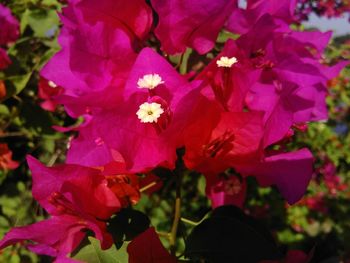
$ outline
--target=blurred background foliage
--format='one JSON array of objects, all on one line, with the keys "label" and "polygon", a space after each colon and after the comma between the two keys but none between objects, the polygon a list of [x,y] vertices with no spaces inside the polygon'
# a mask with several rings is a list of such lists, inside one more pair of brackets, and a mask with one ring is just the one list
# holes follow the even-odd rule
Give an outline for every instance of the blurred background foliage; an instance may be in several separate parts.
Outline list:
[{"label": "blurred background foliage", "polygon": [[[39,70],[52,55],[60,49],[57,40],[60,25],[57,13],[62,6],[62,1],[54,0],[1,0],[0,3],[9,7],[20,22],[20,38],[7,49],[13,64],[0,73],[0,83],[6,90],[6,95],[0,98],[0,145],[7,145],[12,154],[12,159],[19,163],[18,168],[10,169],[1,165],[3,160],[8,157],[8,150],[0,148],[0,238],[12,227],[28,224],[45,217],[44,212],[31,197],[31,178],[25,159],[27,154],[33,155],[48,165],[63,162],[70,137],[75,135],[71,132],[67,133],[56,132],[51,126],[71,126],[77,122],[70,118],[59,105],[53,113],[40,108],[42,100],[38,94]],[[291,148],[302,145],[309,147],[315,156],[315,172],[305,197],[294,206],[288,206],[275,188],[259,188],[253,179],[248,178],[248,188],[245,208],[247,213],[264,221],[280,244],[291,249],[302,249],[308,253],[316,244],[320,251],[320,258],[339,257],[350,263],[350,131],[350,67],[337,78],[329,82],[329,92],[327,100],[330,114],[328,122],[314,123],[304,127],[295,127],[293,139],[286,145]],[[184,177],[182,196],[182,219],[179,231],[183,239],[179,238],[178,251],[184,251],[184,240],[196,223],[203,219],[211,209],[209,201],[205,196],[205,179],[200,174],[192,173]],[[161,177],[163,186],[159,191],[150,195],[144,194],[135,208],[146,213],[159,233],[166,232],[171,228],[175,195],[175,179],[165,171],[160,170],[155,173]],[[46,258],[40,258],[18,245],[0,252],[0,262],[16,263],[21,262],[45,262]],[[325,56],[324,61],[331,64],[342,57],[350,60],[350,36],[343,36],[334,39]],[[201,64],[197,62],[195,56],[190,56],[190,65],[199,68]],[[226,35],[221,34],[218,42],[222,42]],[[167,239],[162,240],[166,246]]]}]

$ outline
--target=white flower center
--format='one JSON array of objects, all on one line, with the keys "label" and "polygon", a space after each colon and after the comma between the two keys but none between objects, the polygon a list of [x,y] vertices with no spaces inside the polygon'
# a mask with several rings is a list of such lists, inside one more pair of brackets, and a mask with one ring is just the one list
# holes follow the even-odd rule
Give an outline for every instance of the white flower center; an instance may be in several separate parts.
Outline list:
[{"label": "white flower center", "polygon": [[138,88],[142,88],[153,89],[159,85],[164,83],[164,82],[160,76],[161,75],[155,74],[149,74],[145,75],[137,81]]},{"label": "white flower center", "polygon": [[151,103],[145,102],[139,106],[139,109],[136,114],[142,123],[153,123],[153,122],[157,123],[157,121],[160,116],[164,111],[161,107],[161,105],[157,103]]},{"label": "white flower center", "polygon": [[56,88],[57,86],[57,84],[52,81],[48,81],[48,85],[53,88]]},{"label": "white flower center", "polygon": [[218,60],[216,62],[218,67],[226,67],[230,68],[233,64],[237,63],[238,61],[236,57],[231,57],[231,58],[224,56],[223,56]]}]

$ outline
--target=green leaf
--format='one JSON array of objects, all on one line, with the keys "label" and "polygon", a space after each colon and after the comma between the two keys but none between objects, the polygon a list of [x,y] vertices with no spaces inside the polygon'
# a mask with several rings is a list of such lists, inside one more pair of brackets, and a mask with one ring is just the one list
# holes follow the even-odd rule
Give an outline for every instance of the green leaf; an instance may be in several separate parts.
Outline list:
[{"label": "green leaf", "polygon": [[188,61],[190,56],[192,52],[192,49],[187,48],[184,54],[183,55],[182,61],[180,67],[180,73],[182,74],[186,74],[188,66]]},{"label": "green leaf", "polygon": [[24,13],[21,20],[21,32],[23,33],[26,27],[30,26],[34,32],[34,36],[43,38],[52,36],[58,29],[59,19],[57,14],[55,10],[49,10],[39,9],[31,10],[27,9]]},{"label": "green leaf", "polygon": [[20,263],[21,261],[21,259],[19,255],[17,254],[13,254],[10,259],[9,263]]},{"label": "green leaf", "polygon": [[231,32],[223,30],[223,31],[220,32],[218,36],[217,41],[219,43],[224,43],[229,39],[237,39],[239,35],[231,33]]},{"label": "green leaf", "polygon": [[3,104],[0,104],[0,115],[6,115],[4,116],[9,115],[10,112],[7,106]]},{"label": "green leaf", "polygon": [[[48,50],[40,59],[40,60],[35,69],[41,69],[49,60],[59,49],[57,48],[52,48]],[[51,44],[57,43],[57,41],[53,41]]]},{"label": "green leaf", "polygon": [[60,3],[56,0],[43,0],[42,3],[43,5],[54,6],[59,7],[60,5]]},{"label": "green leaf", "polygon": [[29,81],[32,74],[32,72],[26,73],[28,74],[22,75],[12,76],[6,79],[6,86],[7,90],[6,99],[15,95],[19,94],[26,86]]},{"label": "green leaf", "polygon": [[102,250],[100,246],[100,242],[96,239],[92,237],[88,237],[89,243],[85,246],[80,249],[72,258],[74,259],[83,261],[89,263],[128,263],[128,255],[126,251],[127,244],[124,244],[118,251],[114,245],[110,249]]},{"label": "green leaf", "polygon": [[112,235],[115,243],[118,247],[122,245],[124,241],[129,241],[133,239],[144,231],[149,228],[150,222],[149,218],[143,213],[137,210],[126,208],[121,210],[118,214],[109,220],[108,225],[108,230]]},{"label": "green leaf", "polygon": [[21,110],[21,120],[22,120],[25,127],[29,130],[31,134],[36,135],[36,134],[41,136],[45,134],[53,134],[56,132],[52,129],[52,125],[53,121],[51,115],[47,112],[42,110],[39,105],[36,104],[32,102],[29,102],[25,101],[27,102],[23,104],[23,108]]}]

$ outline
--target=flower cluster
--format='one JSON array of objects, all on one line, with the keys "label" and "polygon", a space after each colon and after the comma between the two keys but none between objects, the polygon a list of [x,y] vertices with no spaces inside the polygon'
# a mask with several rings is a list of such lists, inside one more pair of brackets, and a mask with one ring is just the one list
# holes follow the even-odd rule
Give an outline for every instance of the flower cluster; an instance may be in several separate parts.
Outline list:
[{"label": "flower cluster", "polygon": [[0,170],[4,170],[13,169],[17,168],[19,164],[17,161],[12,160],[12,153],[9,149],[7,144],[3,143],[1,143],[0,146]]},{"label": "flower cluster", "polygon": [[[11,13],[10,9],[0,4],[0,71],[5,69],[12,63],[7,53],[5,48],[13,42],[16,41],[19,35],[19,23],[15,17]],[[7,143],[0,143],[0,170],[14,169],[18,167],[18,162],[12,160],[12,153],[9,149]],[[0,102],[6,97],[6,88],[4,80],[0,80]],[[4,133],[0,129],[0,134]]]},{"label": "flower cluster", "polygon": [[[151,0],[149,5],[143,0],[122,1],[118,0],[70,0],[60,15],[62,27],[59,39],[61,50],[42,68],[39,92],[44,101],[42,107],[52,111],[59,103],[72,118],[84,117],[84,123],[73,129],[78,133],[68,146],[66,163],[47,168],[32,157],[27,158],[33,177],[33,196],[50,215],[49,219],[28,226],[13,228],[0,243],[0,248],[25,240],[30,240],[28,248],[37,253],[55,257],[58,262],[69,262],[67,255],[77,248],[90,229],[100,241],[103,249],[110,247],[114,242],[106,223],[110,217],[121,209],[137,203],[140,196],[140,180],[137,174],[147,173],[156,168],[175,169],[180,157],[187,169],[202,173],[207,181],[206,191],[214,207],[229,204],[243,205],[247,176],[255,176],[261,186],[275,185],[290,205],[297,202],[304,194],[313,172],[313,156],[307,148],[286,151],[285,142],[293,139],[293,133],[304,129],[308,122],[328,119],[325,101],[327,81],[336,76],[344,66],[345,61],[328,67],[323,60],[323,53],[331,37],[331,33],[292,31],[288,25],[294,21],[295,1],[275,1],[249,0],[246,10],[239,8],[236,0],[201,1],[181,0]],[[205,61],[209,52],[213,58],[202,68],[192,69],[182,75],[167,57],[179,57],[181,66],[185,65],[184,54],[190,50],[198,57],[198,65]],[[240,37],[227,39],[222,49],[216,43],[217,36],[224,29]],[[157,245],[159,252],[171,262],[154,235],[154,229],[150,228],[147,233]],[[179,149],[184,149],[184,156],[177,154]],[[131,255],[136,250],[130,246]],[[134,253],[133,258],[141,257]]]},{"label": "flower cluster", "polygon": [[325,0],[321,1],[309,0],[299,0],[298,7],[296,12],[296,16],[299,21],[308,20],[309,14],[314,13],[319,16],[324,16],[328,18],[336,17],[340,17],[345,14],[349,15],[350,11],[350,2],[346,0]]},{"label": "flower cluster", "polygon": [[[16,41],[19,36],[19,23],[15,17],[11,13],[10,9],[0,4],[0,71],[5,69],[11,64],[11,60],[6,51],[6,47],[15,41]],[[0,101],[6,96],[6,90],[4,82],[0,79]]]}]

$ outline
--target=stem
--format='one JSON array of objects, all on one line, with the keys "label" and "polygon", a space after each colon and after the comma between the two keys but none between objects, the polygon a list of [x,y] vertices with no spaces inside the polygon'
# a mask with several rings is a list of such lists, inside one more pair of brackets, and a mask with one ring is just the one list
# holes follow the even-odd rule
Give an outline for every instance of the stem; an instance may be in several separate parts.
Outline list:
[{"label": "stem", "polygon": [[186,74],[188,66],[188,61],[190,56],[192,52],[192,50],[188,48],[187,48],[185,52],[182,56],[181,59],[180,70],[180,74]]},{"label": "stem", "polygon": [[175,209],[175,213],[171,230],[169,239],[170,245],[170,250],[172,255],[175,255],[176,253],[176,239],[178,227],[181,216],[181,173],[176,175],[176,190]]},{"label": "stem", "polygon": [[51,158],[48,163],[47,166],[51,167],[51,165],[52,167],[62,152],[60,149],[58,149]]},{"label": "stem", "polygon": [[195,222],[191,220],[181,217],[181,221],[188,224],[193,226],[197,226],[200,222]]},{"label": "stem", "polygon": [[181,67],[182,65],[183,60],[184,56],[184,55],[183,53],[180,57],[179,61],[175,67],[177,69]]},{"label": "stem", "polygon": [[169,239],[169,237],[170,233],[163,232],[159,232],[157,231],[158,236],[159,236]]},{"label": "stem", "polygon": [[147,190],[157,184],[158,181],[154,181],[149,184],[143,187],[138,191],[143,192]]},{"label": "stem", "polygon": [[0,138],[15,137],[27,137],[28,135],[27,133],[19,132],[8,132],[10,133],[0,134]]}]

